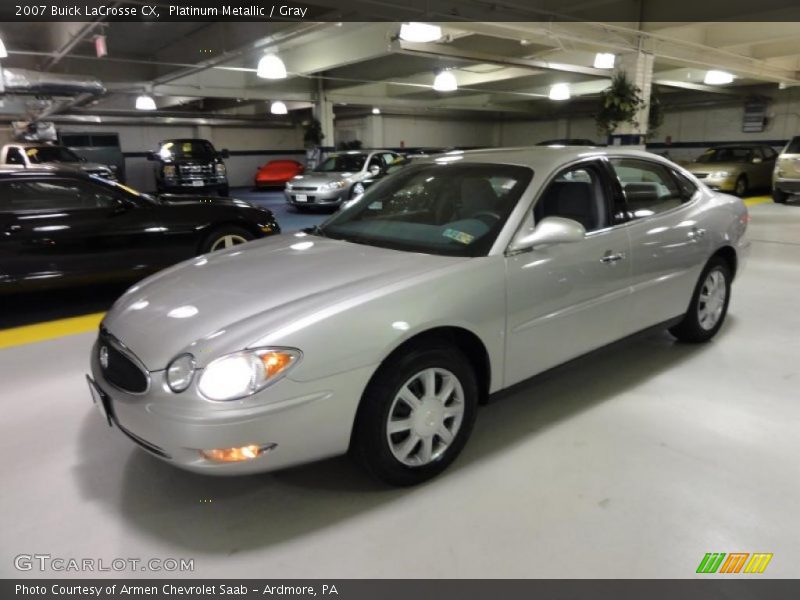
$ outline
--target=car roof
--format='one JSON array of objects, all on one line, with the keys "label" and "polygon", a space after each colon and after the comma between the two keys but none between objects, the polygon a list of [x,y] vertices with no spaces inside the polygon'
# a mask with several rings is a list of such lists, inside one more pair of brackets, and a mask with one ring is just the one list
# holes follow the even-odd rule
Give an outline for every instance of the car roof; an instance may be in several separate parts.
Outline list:
[{"label": "car roof", "polygon": [[743,143],[732,143],[718,144],[710,147],[709,149],[730,148],[748,148],[767,147],[771,147],[768,143],[751,143],[745,142]]}]

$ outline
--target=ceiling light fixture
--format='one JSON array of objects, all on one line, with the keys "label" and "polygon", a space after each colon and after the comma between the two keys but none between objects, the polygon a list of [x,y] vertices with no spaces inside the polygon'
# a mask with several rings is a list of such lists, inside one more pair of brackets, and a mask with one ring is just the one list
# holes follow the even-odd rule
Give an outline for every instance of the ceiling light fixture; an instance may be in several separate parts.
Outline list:
[{"label": "ceiling light fixture", "polygon": [[155,101],[152,97],[146,94],[142,94],[136,98],[135,107],[138,110],[156,110],[157,108]]},{"label": "ceiling light fixture", "polygon": [[0,39],[0,58],[6,58],[8,55],[4,42],[1,37]]},{"label": "ceiling light fixture", "polygon": [[275,54],[265,54],[259,61],[257,68],[257,76],[261,78],[270,79],[284,79],[287,77],[287,73],[284,62]]},{"label": "ceiling light fixture", "polygon": [[437,74],[434,80],[433,87],[434,90],[442,92],[456,91],[458,87],[457,81],[453,73],[449,71],[442,71]]},{"label": "ceiling light fixture", "polygon": [[564,83],[559,83],[551,86],[549,92],[549,98],[552,100],[561,101],[570,99],[571,95],[570,88],[568,84]]},{"label": "ceiling light fixture", "polygon": [[596,53],[594,61],[594,67],[600,69],[613,69],[615,64],[615,54],[611,53]]},{"label": "ceiling light fixture", "polygon": [[401,40],[411,42],[424,43],[438,41],[442,36],[442,32],[441,27],[424,23],[414,22],[410,22],[401,24],[399,36]]},{"label": "ceiling light fixture", "polygon": [[380,115],[381,113],[381,112],[380,108],[377,107],[373,107],[372,110],[372,114],[375,115]]},{"label": "ceiling light fixture", "polygon": [[731,83],[734,79],[734,76],[728,72],[717,70],[708,70],[704,79],[704,83],[710,85],[722,85]]},{"label": "ceiling light fixture", "polygon": [[276,115],[284,115],[288,114],[288,110],[286,104],[281,101],[272,101],[270,108],[270,113]]}]

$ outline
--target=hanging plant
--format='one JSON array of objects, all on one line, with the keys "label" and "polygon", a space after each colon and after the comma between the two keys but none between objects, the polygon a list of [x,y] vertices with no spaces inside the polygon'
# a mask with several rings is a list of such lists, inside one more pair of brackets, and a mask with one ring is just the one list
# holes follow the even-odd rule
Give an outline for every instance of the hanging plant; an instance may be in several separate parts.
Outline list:
[{"label": "hanging plant", "polygon": [[664,123],[664,113],[663,106],[661,102],[660,96],[657,92],[654,86],[651,91],[649,107],[648,126],[648,136],[654,136],[659,128]]},{"label": "hanging plant", "polygon": [[322,127],[320,121],[313,117],[305,126],[304,133],[304,142],[307,148],[316,147],[320,146],[325,136],[322,131]]},{"label": "hanging plant", "polygon": [[637,113],[642,107],[644,103],[640,95],[642,91],[629,80],[625,72],[619,71],[613,77],[610,87],[601,93],[601,100],[600,109],[596,116],[597,127],[601,134],[612,135],[621,124],[628,123],[638,127],[638,123],[635,119]]}]

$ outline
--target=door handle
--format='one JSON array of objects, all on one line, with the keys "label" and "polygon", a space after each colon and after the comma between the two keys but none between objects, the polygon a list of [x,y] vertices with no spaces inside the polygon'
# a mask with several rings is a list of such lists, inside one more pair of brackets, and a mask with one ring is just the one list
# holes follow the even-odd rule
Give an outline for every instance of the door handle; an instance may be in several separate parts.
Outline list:
[{"label": "door handle", "polygon": [[704,237],[706,233],[706,229],[701,228],[693,227],[691,231],[687,234],[690,240],[697,241]]},{"label": "door handle", "polygon": [[605,264],[613,264],[621,260],[625,259],[625,253],[620,252],[616,253],[611,253],[613,252],[609,251],[599,260]]}]

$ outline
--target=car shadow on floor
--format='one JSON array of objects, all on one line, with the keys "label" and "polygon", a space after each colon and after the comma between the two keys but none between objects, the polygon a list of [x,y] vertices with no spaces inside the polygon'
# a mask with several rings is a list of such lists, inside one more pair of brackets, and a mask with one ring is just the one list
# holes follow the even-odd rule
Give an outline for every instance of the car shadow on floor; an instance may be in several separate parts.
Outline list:
[{"label": "car shadow on floor", "polygon": [[[75,473],[85,500],[107,505],[130,527],[189,551],[227,556],[292,540],[412,495],[424,493],[427,486],[448,486],[448,476],[469,470],[488,457],[632,389],[649,378],[679,366],[684,361],[704,351],[704,346],[678,344],[665,332],[655,332],[624,340],[519,384],[481,408],[474,433],[461,457],[439,478],[419,488],[391,489],[374,482],[343,457],[288,470],[254,476],[226,478],[209,477],[181,471],[139,450],[117,432],[103,426],[96,413],[87,414],[81,433],[79,464]],[[731,318],[713,343],[719,343],[736,329],[736,320]]]}]

